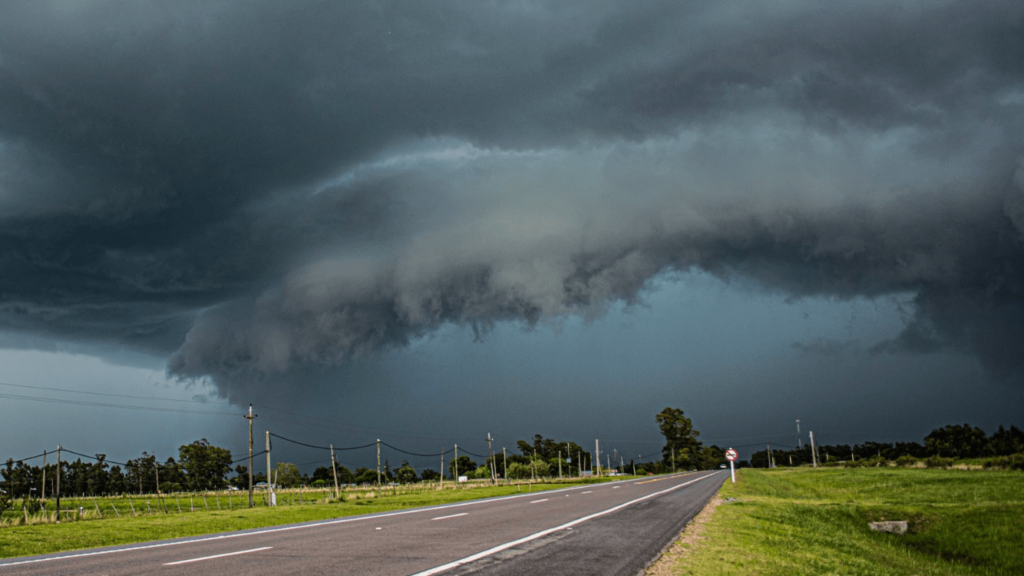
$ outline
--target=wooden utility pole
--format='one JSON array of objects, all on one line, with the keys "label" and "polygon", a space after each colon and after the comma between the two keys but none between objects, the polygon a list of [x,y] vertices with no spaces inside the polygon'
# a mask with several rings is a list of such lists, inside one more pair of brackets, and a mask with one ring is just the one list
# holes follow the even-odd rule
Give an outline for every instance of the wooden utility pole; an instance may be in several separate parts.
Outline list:
[{"label": "wooden utility pole", "polygon": [[154,453],[155,480],[156,484],[156,490],[158,497],[158,504],[163,507],[165,514],[170,514],[163,499],[162,494],[160,488],[158,472],[159,467],[159,463]]},{"label": "wooden utility pole", "polygon": [[377,496],[380,497],[381,495],[381,479],[380,456],[380,441],[378,438],[376,443],[377,449],[377,470],[378,488],[378,492]]},{"label": "wooden utility pole", "polygon": [[56,494],[56,504],[57,518],[56,522],[60,524],[60,488],[61,466],[61,446],[58,444],[57,451],[56,480],[56,486],[55,490]]},{"label": "wooden utility pole", "polygon": [[444,465],[444,458],[445,450],[442,446],[441,458],[440,473],[440,480],[439,489],[443,490],[443,481],[445,476]]},{"label": "wooden utility pole", "polygon": [[454,446],[454,458],[453,462],[454,468],[454,475],[453,480],[457,489],[458,485],[458,447],[456,443]]},{"label": "wooden utility pole", "polygon": [[600,460],[599,455],[600,457],[599,446],[599,440],[595,438],[595,447],[596,469],[596,476],[600,476]]},{"label": "wooden utility pole", "polygon": [[674,447],[671,448],[672,458],[672,470],[674,474],[676,472],[675,459],[674,451]]},{"label": "wooden utility pole", "polygon": [[561,481],[562,477],[562,472],[561,457],[561,453],[562,452],[558,451],[558,472],[559,478]]},{"label": "wooden utility pole", "polygon": [[266,433],[266,445],[265,449],[266,453],[267,469],[267,502],[268,506],[272,506],[276,504],[276,500],[273,493],[273,483],[271,467],[271,448],[270,435],[269,430]]},{"label": "wooden utility pole", "polygon": [[249,427],[248,458],[248,494],[249,508],[254,508],[253,495],[253,463],[252,459],[253,455],[253,421],[257,416],[252,413],[252,405],[250,403],[248,415],[244,415],[242,416],[248,420]]},{"label": "wooden utility pole", "polygon": [[813,467],[817,467],[816,449],[813,435],[813,431],[809,431],[809,437],[811,444],[812,459]]},{"label": "wooden utility pole", "polygon": [[47,451],[44,449],[43,458],[42,483],[41,500],[45,500],[46,475],[46,461]]},{"label": "wooden utility pole", "polygon": [[339,498],[339,487],[337,477],[336,467],[335,460],[335,456],[333,448],[333,444],[331,444],[330,447],[331,458],[333,479],[334,479],[335,494],[335,498]]},{"label": "wooden utility pole", "polygon": [[494,484],[498,484],[498,470],[495,466],[495,452],[490,446],[490,433],[487,433],[487,452],[490,456],[490,483]]},{"label": "wooden utility pole", "polygon": [[507,469],[507,456],[506,449],[507,448],[503,447],[503,478],[505,479],[506,483],[508,482]]}]

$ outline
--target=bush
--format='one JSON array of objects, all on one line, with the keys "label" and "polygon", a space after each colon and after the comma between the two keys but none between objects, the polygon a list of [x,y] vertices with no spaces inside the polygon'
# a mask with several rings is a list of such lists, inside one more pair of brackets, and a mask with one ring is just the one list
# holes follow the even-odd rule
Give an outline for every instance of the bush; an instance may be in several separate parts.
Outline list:
[{"label": "bush", "polygon": [[984,468],[1000,468],[1008,470],[1024,470],[1024,452],[1007,456],[1002,456],[991,458],[985,461],[983,465]]},{"label": "bush", "polygon": [[531,477],[531,469],[529,465],[516,462],[509,465],[507,471],[509,479],[525,479]]},{"label": "bush", "polygon": [[954,459],[952,458],[946,458],[936,455],[928,458],[925,463],[928,468],[948,468],[953,465]]},{"label": "bush", "polygon": [[912,467],[916,465],[918,460],[912,456],[908,454],[904,454],[895,460],[896,466]]},{"label": "bush", "polygon": [[308,485],[312,488],[323,488],[327,486],[328,485],[326,481],[322,479],[318,479],[313,481]]}]

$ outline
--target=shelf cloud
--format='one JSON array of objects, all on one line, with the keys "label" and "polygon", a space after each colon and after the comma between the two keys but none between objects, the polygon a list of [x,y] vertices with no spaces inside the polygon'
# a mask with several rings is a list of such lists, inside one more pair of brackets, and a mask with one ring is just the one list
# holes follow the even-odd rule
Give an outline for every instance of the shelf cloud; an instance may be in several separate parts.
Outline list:
[{"label": "shelf cloud", "polygon": [[482,337],[499,322],[533,325],[574,316],[597,318],[616,302],[637,303],[659,275],[698,270],[794,298],[911,295],[905,329],[894,339],[869,346],[876,354],[950,350],[977,356],[996,380],[1024,382],[1024,9],[1019,3],[871,2],[828,7],[802,2],[511,4],[143,2],[35,3],[4,7],[0,19],[0,267],[0,327],[12,332],[135,347],[167,356],[169,373],[184,378],[212,377],[225,395],[310,364],[333,366],[375,351],[401,347],[448,324],[470,326]]}]

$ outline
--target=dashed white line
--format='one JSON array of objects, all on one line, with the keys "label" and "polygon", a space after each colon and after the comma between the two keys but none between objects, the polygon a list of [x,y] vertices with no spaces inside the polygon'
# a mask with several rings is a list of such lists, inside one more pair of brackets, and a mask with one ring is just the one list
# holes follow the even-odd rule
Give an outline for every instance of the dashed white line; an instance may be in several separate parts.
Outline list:
[{"label": "dashed white line", "polygon": [[457,517],[466,515],[469,513],[458,513],[460,514],[456,514],[439,517],[432,518],[431,520],[440,520]]},{"label": "dashed white line", "polygon": [[531,501],[530,504],[539,503],[544,502],[549,500],[547,499],[541,499],[539,500]]},{"label": "dashed white line", "polygon": [[431,576],[464,565],[507,549],[542,537],[557,531],[568,529],[583,522],[611,513],[631,505],[678,489],[709,477],[718,472],[714,472],[687,482],[632,500],[616,506],[569,522],[556,527],[543,530],[522,538],[502,544],[470,556],[414,574],[413,576]]},{"label": "dashed white line", "polygon": [[166,563],[162,564],[165,566],[177,565],[213,559],[244,554],[272,549],[270,546],[253,549],[233,552],[210,556],[190,559]]},{"label": "dashed white line", "polygon": [[585,492],[581,492],[581,494],[588,494],[593,492],[591,491],[583,491]]}]

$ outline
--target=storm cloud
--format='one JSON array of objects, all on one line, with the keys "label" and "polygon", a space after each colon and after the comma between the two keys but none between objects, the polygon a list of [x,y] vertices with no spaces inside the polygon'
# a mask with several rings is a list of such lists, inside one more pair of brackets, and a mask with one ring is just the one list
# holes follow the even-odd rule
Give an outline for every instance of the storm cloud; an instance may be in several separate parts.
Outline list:
[{"label": "storm cloud", "polygon": [[612,304],[638,302],[658,275],[697,269],[794,298],[825,295],[842,299],[911,293],[912,306],[902,335],[871,348],[880,354],[953,349],[978,356],[994,377],[1019,383],[1024,377],[1024,11],[1020,3],[872,2],[826,7],[813,3],[451,3],[31,2],[0,8],[0,327],[22,333],[133,346],[168,356],[170,373],[185,378],[212,376],[224,395],[309,365],[336,365],[377,350],[401,347],[448,324],[470,326],[482,336],[500,321],[532,326],[573,316],[598,317]]}]

